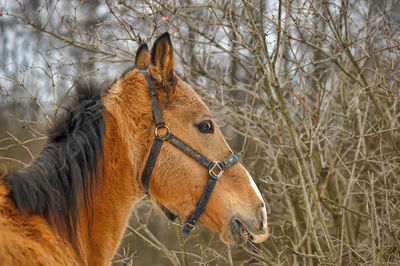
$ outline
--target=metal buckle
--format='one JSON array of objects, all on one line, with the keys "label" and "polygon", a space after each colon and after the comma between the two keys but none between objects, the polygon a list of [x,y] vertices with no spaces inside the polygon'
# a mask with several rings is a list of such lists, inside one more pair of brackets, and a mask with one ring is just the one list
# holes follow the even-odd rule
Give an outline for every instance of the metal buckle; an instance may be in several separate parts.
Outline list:
[{"label": "metal buckle", "polygon": [[[170,128],[169,130],[168,126],[164,125],[158,125],[157,127],[156,125],[155,132],[154,130],[155,135],[158,139],[165,140],[166,140],[166,139],[170,134]],[[164,136],[160,136],[158,133],[159,128],[160,129],[164,129],[163,128],[167,130],[167,131]]]},{"label": "metal buckle", "polygon": [[[195,228],[195,225],[191,223],[187,222],[186,221],[185,226],[190,228],[190,230],[191,230]],[[195,221],[194,221],[195,223],[197,222]]]},{"label": "metal buckle", "polygon": [[189,232],[195,228],[195,225],[188,222],[186,222],[183,226],[183,228],[189,231]]},{"label": "metal buckle", "polygon": [[[216,177],[218,179],[221,177],[224,171],[223,167],[221,166],[221,162],[219,161],[214,161],[214,165],[209,169],[209,175],[212,176]],[[216,174],[215,170],[219,171]],[[218,169],[215,168],[218,167]]]},{"label": "metal buckle", "polygon": [[187,222],[183,225],[182,231],[183,235],[184,233],[185,235],[190,233],[195,227],[196,226]]}]

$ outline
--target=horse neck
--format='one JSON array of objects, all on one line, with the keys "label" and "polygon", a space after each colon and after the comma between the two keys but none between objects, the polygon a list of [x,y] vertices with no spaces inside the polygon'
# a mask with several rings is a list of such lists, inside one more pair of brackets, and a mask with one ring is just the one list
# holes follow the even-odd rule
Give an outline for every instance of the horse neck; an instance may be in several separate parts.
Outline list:
[{"label": "horse neck", "polygon": [[[151,141],[149,133],[152,125],[151,103],[149,98],[135,88],[126,88],[122,91],[122,81],[118,81],[110,90],[109,94],[102,99],[106,109],[106,127],[104,169],[104,179],[99,193],[94,201],[94,215],[91,227],[82,228],[81,241],[84,255],[89,265],[103,265],[109,263],[117,249],[130,215],[131,210],[135,203],[144,193],[139,179]],[[83,218],[87,220],[86,214],[82,212]],[[129,96],[122,92],[128,92]]]}]

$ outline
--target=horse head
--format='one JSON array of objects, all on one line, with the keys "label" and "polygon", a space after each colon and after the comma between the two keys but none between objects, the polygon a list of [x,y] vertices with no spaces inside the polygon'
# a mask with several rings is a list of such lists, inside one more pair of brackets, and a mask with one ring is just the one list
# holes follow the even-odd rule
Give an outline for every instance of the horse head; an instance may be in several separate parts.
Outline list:
[{"label": "horse head", "polygon": [[[135,64],[142,72],[136,70],[127,75],[135,75],[137,81],[136,89],[145,92],[149,91],[149,86],[154,86],[166,127],[162,126],[163,133],[156,133],[164,135],[171,133],[188,146],[211,161],[216,161],[220,162],[232,155],[233,153],[207,107],[194,90],[175,74],[173,48],[169,34],[165,33],[156,40],[150,52],[145,44],[138,49]],[[266,206],[262,196],[249,173],[241,163],[236,163],[222,172],[212,192],[204,212],[200,218],[199,223],[205,227],[219,233],[221,239],[228,243],[240,243],[249,238],[255,242],[261,242],[267,239],[268,233]],[[156,160],[149,183],[148,192],[154,201],[161,207],[167,209],[178,216],[183,220],[190,218],[198,205],[210,178],[210,170],[184,151],[169,141],[165,141]],[[155,122],[151,120],[151,125],[147,132],[152,136],[149,145],[155,141],[154,131],[156,127]],[[147,71],[151,81],[146,82],[143,70]],[[145,158],[150,157],[149,146]],[[141,171],[145,170],[144,162]],[[140,177],[136,180],[141,183]]]}]

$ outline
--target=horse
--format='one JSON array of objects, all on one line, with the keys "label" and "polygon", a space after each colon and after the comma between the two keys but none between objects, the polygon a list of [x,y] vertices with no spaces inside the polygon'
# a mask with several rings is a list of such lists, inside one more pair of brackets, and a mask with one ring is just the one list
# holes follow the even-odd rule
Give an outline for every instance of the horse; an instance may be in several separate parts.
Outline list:
[{"label": "horse", "polygon": [[137,201],[147,193],[155,203],[168,214],[186,221],[186,234],[197,223],[218,234],[224,243],[263,242],[268,238],[267,214],[264,200],[253,179],[229,147],[208,108],[192,88],[176,75],[174,68],[174,55],[170,36],[167,31],[155,40],[151,49],[143,43],[136,52],[135,67],[128,70],[105,91],[92,84],[82,81],[77,85],[75,98],[65,107],[65,111],[49,129],[47,142],[34,161],[24,169],[11,173],[3,173],[0,182],[0,265],[109,265],[121,240],[132,209]]}]

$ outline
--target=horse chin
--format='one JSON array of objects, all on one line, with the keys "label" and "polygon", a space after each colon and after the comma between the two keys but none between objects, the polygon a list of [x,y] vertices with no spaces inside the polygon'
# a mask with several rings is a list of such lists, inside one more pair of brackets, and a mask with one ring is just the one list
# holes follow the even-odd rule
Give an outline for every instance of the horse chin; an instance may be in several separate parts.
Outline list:
[{"label": "horse chin", "polygon": [[231,230],[231,227],[227,227],[227,228],[228,229],[223,232],[219,233],[219,234],[221,241],[225,243],[226,244],[237,244],[239,245],[244,243],[246,241],[244,241],[236,236],[235,235]]}]

